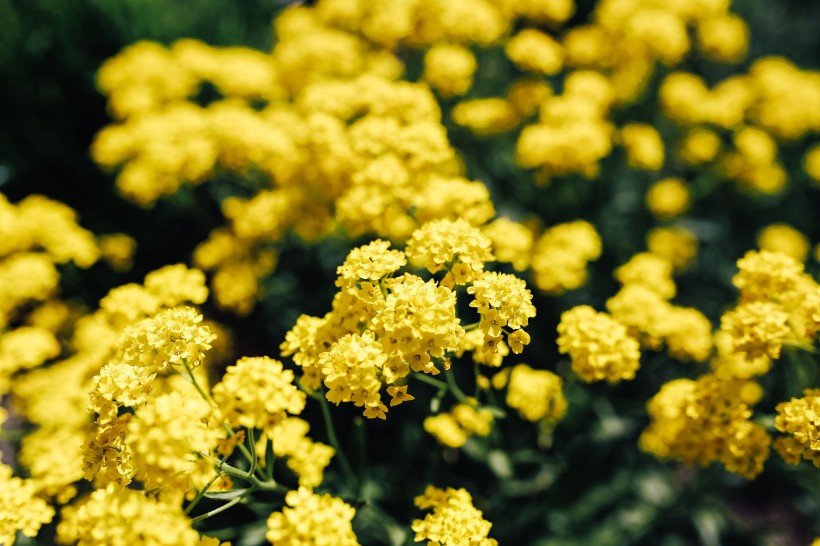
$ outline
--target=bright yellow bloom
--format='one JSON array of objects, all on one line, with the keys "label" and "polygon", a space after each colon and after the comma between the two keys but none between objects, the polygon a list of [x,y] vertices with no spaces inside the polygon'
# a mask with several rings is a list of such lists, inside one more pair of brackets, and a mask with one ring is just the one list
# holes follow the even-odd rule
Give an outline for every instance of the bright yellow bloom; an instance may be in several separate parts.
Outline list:
[{"label": "bright yellow bloom", "polygon": [[805,262],[809,252],[810,245],[808,239],[804,234],[790,226],[785,224],[771,224],[760,231],[757,237],[758,246],[763,250],[771,252],[779,252],[788,256],[801,263]]},{"label": "bright yellow bloom", "polygon": [[472,85],[473,76],[477,67],[477,62],[475,57],[469,49],[458,45],[441,43],[435,45],[428,50],[424,59],[424,71],[423,78],[444,97],[466,94]]},{"label": "bright yellow bloom", "polygon": [[289,415],[299,415],[304,408],[307,396],[294,385],[294,375],[292,371],[284,369],[282,363],[269,357],[245,357],[238,360],[234,366],[229,366],[223,378],[212,390],[214,401],[232,426],[261,429],[268,429],[284,419]]},{"label": "bright yellow bloom", "polygon": [[142,544],[146,546],[176,546],[182,544],[196,544],[199,540],[199,534],[191,528],[190,522],[178,505],[159,502],[148,497],[143,492],[130,489],[121,490],[112,486],[105,489],[97,489],[88,496],[63,510],[63,517],[57,529],[58,541],[63,544],[75,544],[79,546],[131,546],[135,544]]},{"label": "bright yellow bloom", "polygon": [[659,170],[663,165],[665,157],[664,145],[659,133],[654,127],[644,124],[633,123],[625,125],[620,132],[620,137],[627,154],[627,162],[632,168],[653,171]]},{"label": "bright yellow bloom", "polygon": [[651,421],[640,437],[640,448],[660,458],[674,459],[704,466],[720,460],[728,470],[751,480],[762,471],[764,462],[768,458],[771,439],[764,427],[750,421],[751,411],[742,394],[743,390],[751,382],[738,379],[721,379],[707,373],[696,380],[680,379],[666,383],[647,405]]},{"label": "bright yellow bloom", "polygon": [[415,542],[425,540],[441,546],[455,546],[465,544],[473,546],[497,546],[497,541],[488,537],[492,524],[483,518],[483,514],[473,506],[471,495],[465,490],[448,488],[444,490],[431,486],[427,486],[425,493],[415,499],[416,506],[423,510],[433,510],[422,520],[414,520],[411,527],[415,533]]},{"label": "bright yellow bloom", "polygon": [[430,221],[414,232],[407,244],[406,254],[413,265],[427,268],[432,274],[447,268],[450,274],[447,278],[454,284],[466,284],[471,282],[483,271],[485,263],[492,260],[491,241],[477,228],[460,219],[455,221],[447,220]]},{"label": "bright yellow bloom", "polygon": [[25,480],[12,476],[12,469],[4,464],[0,464],[0,543],[9,546],[13,545],[18,531],[28,537],[36,537],[42,525],[50,523],[54,515],[54,510],[36,495],[36,487],[31,480]]},{"label": "bright yellow bloom", "polygon": [[649,190],[646,195],[646,200],[647,206],[652,214],[660,218],[671,218],[679,215],[688,209],[690,202],[690,195],[689,190],[685,183],[679,178],[666,178],[655,183]]},{"label": "bright yellow bloom", "polygon": [[550,36],[535,29],[524,29],[510,39],[506,46],[505,50],[509,58],[520,68],[546,75],[552,75],[558,73],[563,65],[563,53],[561,45]]},{"label": "bright yellow bloom", "polygon": [[586,383],[605,379],[611,383],[633,379],[639,366],[640,351],[638,342],[628,335],[625,327],[605,313],[598,313],[591,307],[585,305],[576,307],[563,313],[558,328],[559,336],[557,340],[559,352],[570,355],[572,362],[572,368]]},{"label": "bright yellow bloom", "polygon": [[325,494],[321,496],[313,493],[305,487],[301,487],[297,490],[288,492],[285,497],[286,506],[279,512],[274,512],[268,517],[266,538],[272,544],[279,546],[358,546],[358,542],[350,524],[355,514],[355,509],[340,499]]},{"label": "bright yellow bloom", "polygon": [[788,464],[797,464],[802,459],[812,462],[816,467],[820,468],[820,389],[807,389],[802,398],[793,398],[788,402],[783,402],[777,405],[776,410],[778,414],[775,420],[775,426],[778,431],[788,434],[788,436],[778,438],[773,446]]},{"label": "bright yellow bloom", "polygon": [[563,418],[567,409],[567,402],[563,394],[561,378],[555,374],[546,370],[535,370],[525,364],[521,364],[514,367],[510,373],[506,402],[512,408],[516,409],[523,418],[533,422],[544,421],[551,424],[555,424]]}]

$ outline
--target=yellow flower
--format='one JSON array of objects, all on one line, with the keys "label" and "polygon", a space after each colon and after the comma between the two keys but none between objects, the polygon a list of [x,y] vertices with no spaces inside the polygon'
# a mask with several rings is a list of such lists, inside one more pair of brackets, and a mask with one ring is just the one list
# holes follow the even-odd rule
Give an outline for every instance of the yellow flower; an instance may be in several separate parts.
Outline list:
[{"label": "yellow flower", "polygon": [[121,490],[113,486],[104,489],[97,489],[88,496],[63,510],[62,519],[57,528],[58,541],[63,544],[76,544],[80,546],[108,546],[124,544],[142,544],[156,546],[168,546],[182,544],[196,544],[199,540],[199,534],[190,527],[190,520],[183,514],[179,505],[160,502],[150,498],[141,491],[127,489]]},{"label": "yellow flower", "polygon": [[768,458],[771,439],[764,427],[749,420],[752,413],[747,403],[743,401],[743,391],[751,382],[735,378],[721,379],[708,373],[695,380],[679,379],[666,383],[646,406],[651,419],[650,424],[642,433],[639,441],[641,449],[660,458],[677,460],[704,466],[720,460],[728,470],[751,480],[762,471],[764,462]]},{"label": "yellow flower", "polygon": [[567,402],[562,391],[562,379],[554,373],[544,370],[535,370],[525,364],[521,364],[514,367],[510,373],[506,402],[512,408],[516,409],[523,418],[533,422],[542,421],[554,424],[563,418],[567,409]]},{"label": "yellow flower", "polygon": [[392,397],[389,405],[392,407],[396,406],[406,401],[410,401],[415,399],[413,396],[407,393],[407,385],[399,387],[393,386],[388,387],[387,390],[388,395]]},{"label": "yellow flower", "polygon": [[665,155],[664,146],[660,135],[654,127],[644,124],[633,123],[625,125],[621,130],[620,137],[627,154],[627,162],[632,168],[654,171],[658,170],[663,166]]},{"label": "yellow flower", "polygon": [[559,336],[557,340],[559,352],[570,355],[573,369],[586,383],[605,379],[611,383],[633,379],[638,368],[640,355],[638,342],[628,335],[625,327],[605,313],[599,313],[589,306],[578,306],[562,314],[558,329]]},{"label": "yellow flower", "polygon": [[771,224],[760,231],[757,238],[758,246],[763,250],[774,252],[779,252],[788,256],[801,263],[805,262],[808,255],[810,245],[808,239],[804,234],[790,226],[785,224]]},{"label": "yellow flower", "polygon": [[466,94],[472,85],[472,79],[477,67],[477,62],[474,55],[469,49],[459,45],[440,43],[433,46],[425,53],[423,78],[444,97]]},{"label": "yellow flower", "polygon": [[0,463],[0,510],[2,514],[0,518],[0,543],[10,546],[14,544],[16,535],[19,530],[27,537],[36,537],[42,525],[50,523],[54,515],[54,510],[36,495],[36,488],[33,481],[20,479],[12,476],[12,468]]},{"label": "yellow flower", "polygon": [[685,183],[679,178],[666,178],[655,183],[649,190],[646,195],[646,200],[647,206],[652,214],[663,219],[675,217],[679,215],[688,209],[690,202],[690,195],[689,190]]},{"label": "yellow flower", "polygon": [[212,388],[214,401],[232,425],[247,428],[266,429],[285,419],[288,414],[299,415],[305,407],[306,395],[293,384],[294,376],[293,372],[284,368],[282,363],[268,357],[243,357],[233,366],[229,366],[221,381]]},{"label": "yellow flower", "polygon": [[820,389],[807,389],[802,398],[793,398],[788,402],[783,402],[777,405],[776,410],[778,414],[775,420],[775,426],[778,431],[788,434],[788,436],[778,438],[773,446],[788,464],[796,464],[802,459],[812,462],[815,466],[820,468]]},{"label": "yellow flower", "polygon": [[426,540],[444,546],[455,546],[465,544],[473,546],[497,546],[497,541],[488,537],[492,524],[483,518],[483,514],[473,506],[471,495],[466,490],[448,488],[444,490],[429,485],[423,495],[416,497],[415,504],[422,510],[433,510],[422,520],[417,519],[412,522],[411,528],[415,533],[415,542]]},{"label": "yellow flower", "polygon": [[358,546],[358,542],[350,524],[355,514],[355,509],[343,501],[326,494],[320,495],[315,494],[305,487],[299,489],[288,492],[285,497],[286,506],[279,512],[272,512],[267,521],[266,539],[277,546],[305,546],[322,544],[338,546]]},{"label": "yellow flower", "polygon": [[560,44],[548,35],[534,29],[524,29],[510,39],[506,46],[505,50],[508,56],[515,64],[524,69],[547,75],[557,74],[563,66],[563,52]]}]

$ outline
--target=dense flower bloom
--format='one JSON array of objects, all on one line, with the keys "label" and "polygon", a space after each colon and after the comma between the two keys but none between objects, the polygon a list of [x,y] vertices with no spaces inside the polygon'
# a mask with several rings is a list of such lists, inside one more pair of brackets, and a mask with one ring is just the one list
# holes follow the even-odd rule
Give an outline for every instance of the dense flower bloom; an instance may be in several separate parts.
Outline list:
[{"label": "dense flower bloom", "polygon": [[274,512],[268,517],[266,538],[271,544],[285,546],[358,546],[358,541],[352,529],[351,522],[356,513],[355,509],[341,500],[327,495],[314,494],[307,488],[301,487],[297,490],[288,492],[285,498],[286,506],[279,512]]},{"label": "dense flower bloom", "polygon": [[131,546],[135,544],[142,544],[146,546],[177,546],[181,544],[195,544],[199,542],[199,535],[191,527],[188,519],[177,505],[156,501],[146,496],[143,492],[130,489],[122,490],[112,486],[97,490],[63,510],[63,518],[57,529],[57,539],[62,544],[75,544],[79,546]]},{"label": "dense flower bloom", "polygon": [[424,540],[443,546],[454,546],[468,543],[472,546],[497,546],[497,540],[488,537],[492,524],[483,518],[483,513],[473,506],[471,495],[465,489],[441,489],[428,485],[424,494],[416,497],[415,503],[421,510],[433,510],[423,520],[415,519],[412,524],[412,530],[416,533],[415,538],[416,542]]},{"label": "dense flower bloom", "polygon": [[762,471],[764,462],[768,458],[771,439],[764,427],[749,420],[752,413],[748,406],[760,397],[753,382],[737,379],[721,379],[708,373],[695,380],[679,379],[666,383],[649,402],[647,407],[651,420],[649,427],[641,434],[640,445],[642,449],[661,458],[670,458],[704,466],[720,460],[729,471],[751,479]]},{"label": "dense flower bloom", "polygon": [[414,265],[425,267],[433,274],[446,268],[449,272],[450,284],[466,284],[472,282],[483,271],[485,263],[493,259],[491,248],[492,243],[481,231],[460,219],[455,221],[443,220],[429,222],[414,232],[407,244],[406,252],[409,259]]},{"label": "dense flower bloom", "polygon": [[36,496],[36,487],[31,480],[25,480],[12,476],[12,469],[4,464],[0,466],[0,543],[10,546],[14,544],[17,532],[21,531],[25,536],[32,537],[36,536],[41,526],[50,522],[54,515],[54,510],[40,498]]},{"label": "dense flower bloom", "polygon": [[522,352],[523,346],[529,343],[529,336],[521,330],[536,313],[536,309],[532,304],[532,295],[523,280],[513,275],[486,271],[467,288],[467,292],[475,296],[470,306],[476,308],[480,315],[479,327],[485,333],[485,344],[492,342],[492,349],[497,345],[497,338],[509,330],[508,343],[513,352],[518,353]]},{"label": "dense flower bloom", "polygon": [[788,464],[797,464],[802,459],[812,462],[816,467],[820,467],[820,389],[807,389],[802,398],[793,398],[788,402],[783,402],[777,405],[776,410],[778,414],[775,420],[775,426],[778,431],[788,434],[788,436],[778,438],[773,446]]},{"label": "dense flower bloom", "polygon": [[133,455],[135,478],[142,482],[147,489],[158,489],[160,497],[179,501],[184,497],[192,497],[213,475],[213,461],[209,459],[218,442],[225,434],[220,421],[214,417],[212,407],[192,389],[184,394],[177,391],[157,396],[140,408],[128,424],[126,441]]},{"label": "dense flower bloom", "polygon": [[282,363],[268,357],[244,357],[228,368],[220,383],[216,384],[212,390],[213,399],[228,421],[234,426],[249,428],[268,429],[284,419],[289,415],[299,415],[305,406],[306,396],[293,384],[294,376],[292,371],[284,369]]},{"label": "dense flower bloom", "polygon": [[585,381],[590,382],[605,379],[612,383],[623,380],[633,379],[639,366],[640,351],[638,342],[628,335],[625,327],[605,313],[600,313],[588,306],[578,306],[562,314],[561,321],[558,327],[559,336],[557,340],[559,351],[571,357],[573,370]]},{"label": "dense flower bloom", "polygon": [[510,407],[516,409],[523,418],[533,422],[542,421],[553,424],[562,419],[567,409],[567,402],[562,391],[562,381],[560,377],[553,373],[546,370],[536,370],[525,364],[520,364],[511,369],[509,380],[506,401]]}]

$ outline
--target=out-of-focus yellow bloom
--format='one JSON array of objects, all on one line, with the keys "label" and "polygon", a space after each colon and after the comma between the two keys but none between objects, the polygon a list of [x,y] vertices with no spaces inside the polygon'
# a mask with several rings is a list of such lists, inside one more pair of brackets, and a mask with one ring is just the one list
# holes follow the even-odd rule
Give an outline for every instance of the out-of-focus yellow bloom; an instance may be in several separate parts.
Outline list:
[{"label": "out-of-focus yellow bloom", "polygon": [[674,217],[679,215],[687,210],[690,204],[690,192],[685,182],[678,178],[666,178],[657,182],[651,186],[646,195],[646,203],[651,213],[659,218],[666,219]]},{"label": "out-of-focus yellow bloom", "polygon": [[810,246],[809,242],[804,234],[790,226],[785,224],[772,224],[760,231],[757,238],[758,245],[760,249],[772,252],[779,252],[787,255],[799,262],[805,262],[809,252]]}]

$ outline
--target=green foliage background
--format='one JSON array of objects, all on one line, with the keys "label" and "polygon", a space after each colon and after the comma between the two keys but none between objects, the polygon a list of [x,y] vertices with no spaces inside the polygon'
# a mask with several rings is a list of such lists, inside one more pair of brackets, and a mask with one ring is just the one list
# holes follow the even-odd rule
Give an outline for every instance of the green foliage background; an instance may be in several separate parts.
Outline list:
[{"label": "green foliage background", "polygon": [[[614,386],[567,383],[569,414],[552,435],[512,416],[500,422],[489,442],[471,440],[463,450],[442,452],[420,427],[434,392],[392,414],[388,423],[365,422],[346,406],[333,413],[368,502],[358,505],[357,531],[363,544],[397,544],[417,513],[408,500],[428,483],[466,487],[494,526],[492,535],[502,544],[563,545],[800,545],[820,534],[820,473],[807,463],[789,468],[773,454],[762,477],[750,483],[719,468],[695,469],[660,462],[638,450],[636,437],[647,423],[645,403],[665,380],[704,373],[705,365],[674,364],[662,354],[646,352],[637,380]],[[162,265],[188,259],[193,248],[221,223],[218,201],[234,187],[230,178],[184,190],[146,211],[117,197],[111,177],[94,166],[87,152],[94,134],[109,121],[104,98],[95,90],[94,75],[101,62],[135,40],[150,39],[168,44],[181,37],[194,37],[215,45],[245,45],[267,50],[273,43],[270,21],[283,4],[268,0],[1,0],[0,5],[0,120],[0,189],[14,201],[35,192],[66,202],[80,213],[82,224],[96,233],[125,232],[138,240],[135,270],[117,275],[102,264],[82,273],[67,266],[63,272],[63,290],[91,306],[113,286],[129,282]],[[618,150],[603,162],[600,181],[563,176],[547,187],[533,186],[530,174],[514,166],[515,133],[483,139],[448,125],[453,146],[463,153],[469,177],[487,182],[498,210],[516,216],[534,212],[546,226],[582,217],[594,223],[604,239],[604,257],[593,266],[587,286],[559,298],[535,298],[539,315],[532,327],[533,342],[523,359],[540,367],[567,372],[555,348],[555,327],[562,311],[584,302],[599,308],[618,289],[610,272],[645,246],[644,233],[656,223],[643,205],[643,194],[656,176],[627,170]],[[813,243],[820,242],[820,190],[810,185],[800,166],[806,140],[782,146],[780,158],[791,178],[788,191],[773,197],[749,197],[705,173],[686,172],[698,204],[683,222],[701,241],[697,264],[680,278],[678,304],[697,307],[715,321],[736,296],[731,280],[737,258],[753,246],[759,228],[783,220],[806,234]],[[237,335],[237,355],[278,354],[278,345],[299,314],[323,315],[332,297],[335,267],[357,242],[339,238],[308,246],[296,240],[286,241],[277,271],[265,283],[265,298],[252,314],[242,320],[206,306],[204,314],[230,325]],[[820,68],[820,2],[791,0],[747,0],[732,7],[751,25],[751,59],[768,54],[785,55],[802,68]],[[818,363],[794,355],[777,364],[775,372],[764,378],[765,396],[757,411],[772,413],[775,404],[818,384]],[[270,504],[228,512],[208,525],[241,546],[261,543]],[[679,130],[660,115],[655,93],[666,69],[659,69],[642,100],[615,115],[616,125],[626,120],[653,123],[666,138]],[[511,66],[502,59],[481,58],[482,70],[471,96],[498,96],[511,76]],[[678,68],[698,72],[711,84],[749,65],[728,68],[696,59]],[[585,20],[594,3],[583,0],[573,21]],[[342,487],[335,472],[328,474],[329,488]],[[472,385],[472,371],[459,378],[463,385]],[[317,440],[323,440],[320,426],[313,429]],[[817,275],[818,264],[810,262],[809,271]],[[679,164],[666,167],[681,174]]]}]

